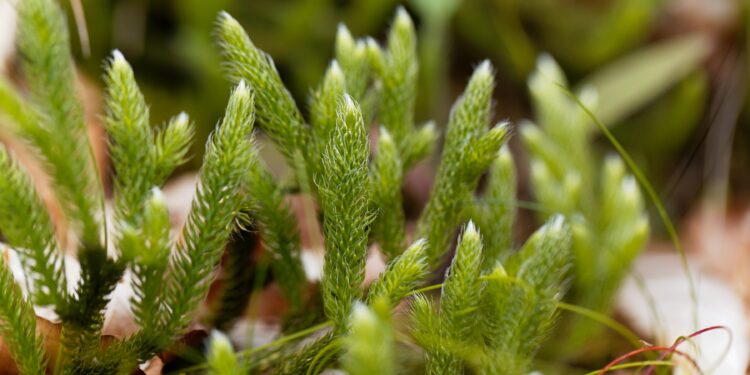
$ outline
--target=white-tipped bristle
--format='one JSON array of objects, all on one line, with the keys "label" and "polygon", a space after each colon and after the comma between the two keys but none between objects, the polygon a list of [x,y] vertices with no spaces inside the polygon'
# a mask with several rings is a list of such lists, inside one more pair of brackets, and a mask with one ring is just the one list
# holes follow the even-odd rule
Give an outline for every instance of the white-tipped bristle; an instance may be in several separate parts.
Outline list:
[{"label": "white-tipped bristle", "polygon": [[427,240],[424,238],[419,238],[410,246],[411,248],[422,247],[426,247],[427,245]]},{"label": "white-tipped bristle", "polygon": [[563,225],[565,221],[565,217],[561,214],[555,214],[550,220],[548,224],[548,227],[550,231],[558,231],[562,230]]},{"label": "white-tipped bristle", "polygon": [[477,229],[475,225],[472,220],[468,220],[470,221],[466,224],[465,232],[464,230],[464,236],[474,236],[478,235]]},{"label": "white-tipped bristle", "polygon": [[356,104],[353,98],[348,94],[344,94],[344,103],[345,109],[349,111],[353,111],[356,110]]},{"label": "white-tipped bristle", "polygon": [[125,60],[124,56],[120,50],[118,49],[114,49],[112,52],[113,61],[114,60]]},{"label": "white-tipped bristle", "polygon": [[337,38],[340,42],[344,42],[353,43],[353,37],[347,26],[342,22],[338,24],[337,29]]},{"label": "white-tipped bristle", "polygon": [[365,322],[369,322],[374,323],[375,318],[369,309],[366,305],[360,302],[356,302],[352,308],[352,318],[360,324]]},{"label": "white-tipped bristle", "polygon": [[594,86],[590,85],[586,85],[579,91],[578,96],[579,98],[586,108],[596,108],[598,104],[599,100],[599,96],[598,92]]},{"label": "white-tipped bristle", "polygon": [[634,202],[638,201],[639,197],[639,191],[637,182],[633,176],[626,176],[623,180],[621,184],[621,189],[623,196],[625,200],[630,202]]},{"label": "white-tipped bristle", "polygon": [[155,186],[151,190],[151,198],[155,200],[162,201],[166,200],[165,199],[165,197],[161,189]]},{"label": "white-tipped bristle", "polygon": [[112,52],[112,57],[111,64],[113,69],[117,69],[128,68],[129,66],[122,52],[115,48]]},{"label": "white-tipped bristle", "polygon": [[250,96],[249,88],[245,80],[240,80],[238,84],[236,86],[233,95],[238,97],[238,99],[245,100]]},{"label": "white-tipped bristle", "polygon": [[212,345],[222,345],[220,346],[231,348],[231,345],[229,340],[227,336],[223,333],[218,330],[213,330],[211,333],[211,341]]},{"label": "white-tipped bristle", "polygon": [[183,111],[176,116],[176,121],[179,122],[187,122],[189,121],[189,117],[187,113]]},{"label": "white-tipped bristle", "polygon": [[238,22],[227,12],[225,11],[220,11],[219,16],[219,23],[224,26],[230,26],[232,27],[239,26]]},{"label": "white-tipped bristle", "polygon": [[619,156],[615,155],[609,155],[605,160],[605,170],[611,175],[620,176],[625,173],[625,166]]},{"label": "white-tipped bristle", "polygon": [[343,78],[344,74],[337,60],[333,59],[331,62],[328,69],[328,73],[334,77],[338,79],[339,78]]},{"label": "white-tipped bristle", "polygon": [[543,54],[538,57],[537,63],[537,73],[542,76],[544,80],[553,82],[557,84],[565,84],[565,78],[563,73],[561,69],[554,59],[548,54]]},{"label": "white-tipped bristle", "polygon": [[489,60],[485,59],[476,67],[474,74],[478,76],[486,76],[491,77],[493,73],[492,72],[493,68],[491,63]]},{"label": "white-tipped bristle", "polygon": [[385,127],[381,126],[379,129],[379,136],[380,142],[387,142],[392,143],[393,139],[390,133]]},{"label": "white-tipped bristle", "polygon": [[397,27],[412,27],[412,22],[411,18],[406,10],[403,6],[399,6],[397,9],[394,24]]}]

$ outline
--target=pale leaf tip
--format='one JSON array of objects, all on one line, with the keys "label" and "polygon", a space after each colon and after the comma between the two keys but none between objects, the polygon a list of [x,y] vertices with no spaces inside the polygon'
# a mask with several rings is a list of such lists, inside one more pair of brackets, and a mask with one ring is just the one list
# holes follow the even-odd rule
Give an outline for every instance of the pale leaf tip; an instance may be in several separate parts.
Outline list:
[{"label": "pale leaf tip", "polygon": [[398,6],[396,13],[394,24],[395,28],[413,28],[413,23],[411,18],[406,10],[403,6]]},{"label": "pale leaf tip", "polygon": [[468,220],[470,221],[467,223],[463,234],[465,238],[471,238],[476,237],[478,236],[478,232],[476,226],[472,220]]},{"label": "pale leaf tip", "polygon": [[338,24],[337,29],[336,39],[337,43],[344,43],[349,45],[354,43],[353,37],[347,26],[342,22]]},{"label": "pale leaf tip", "polygon": [[159,187],[154,186],[151,190],[151,195],[149,199],[149,204],[153,205],[166,207],[166,199],[162,191]]},{"label": "pale leaf tip", "polygon": [[565,217],[561,214],[555,214],[549,221],[547,225],[546,226],[549,233],[554,234],[562,232],[563,228],[565,224]]},{"label": "pale leaf tip", "polygon": [[493,74],[493,68],[491,63],[489,60],[485,59],[479,64],[475,70],[475,75],[479,78],[487,78],[491,79]]},{"label": "pale leaf tip", "polygon": [[393,143],[393,140],[392,136],[388,130],[383,126],[382,125],[379,129],[379,142],[392,143]]},{"label": "pale leaf tip", "polygon": [[343,80],[344,78],[344,74],[338,61],[334,59],[335,60],[332,60],[329,66],[327,73],[329,77],[338,80]]}]

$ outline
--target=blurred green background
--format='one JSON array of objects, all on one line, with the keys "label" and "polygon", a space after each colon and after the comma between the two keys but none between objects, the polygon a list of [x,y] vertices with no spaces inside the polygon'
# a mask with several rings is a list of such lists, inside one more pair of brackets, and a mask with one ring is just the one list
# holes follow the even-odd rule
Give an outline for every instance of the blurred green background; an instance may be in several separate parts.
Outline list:
[{"label": "blurred green background", "polygon": [[[221,74],[218,52],[213,42],[212,29],[217,12],[227,10],[243,24],[253,41],[272,56],[284,80],[304,112],[309,89],[317,84],[330,60],[337,23],[345,23],[356,37],[367,35],[382,37],[397,6],[404,5],[416,20],[420,38],[420,85],[417,121],[432,119],[444,124],[452,102],[467,78],[471,68],[486,57],[498,68],[497,117],[516,120],[530,116],[525,80],[540,53],[553,55],[579,90],[594,87],[599,97],[596,112],[630,150],[678,216],[708,187],[719,195],[750,187],[745,161],[749,161],[746,120],[746,2],[727,0],[416,0],[402,2],[391,0],[160,0],[65,0],[70,16],[76,56],[82,69],[91,77],[100,77],[102,62],[114,47],[121,50],[132,63],[156,121],[162,121],[185,109],[199,126],[199,137],[205,137],[221,114],[230,87]],[[75,20],[85,20],[87,32],[77,25]],[[198,141],[195,152],[203,148]],[[610,148],[602,139],[602,148]]]}]

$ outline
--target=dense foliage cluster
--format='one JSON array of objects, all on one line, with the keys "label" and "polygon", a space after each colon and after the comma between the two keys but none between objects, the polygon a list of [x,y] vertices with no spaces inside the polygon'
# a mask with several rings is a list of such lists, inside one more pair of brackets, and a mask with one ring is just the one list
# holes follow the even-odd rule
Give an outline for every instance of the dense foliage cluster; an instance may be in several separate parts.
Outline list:
[{"label": "dense foliage cluster", "polygon": [[[210,322],[217,330],[210,338],[205,363],[193,369],[219,375],[258,372],[300,374],[338,367],[352,374],[394,374],[399,372],[517,374],[530,370],[535,353],[551,333],[569,280],[573,280],[571,300],[593,310],[606,311],[611,296],[646,237],[648,228],[637,186],[615,158],[607,161],[598,175],[590,157],[588,121],[554,84],[564,82],[553,62],[544,59],[530,83],[543,131],[528,124],[521,131],[532,153],[532,180],[538,200],[546,207],[545,224],[517,248],[512,240],[516,193],[516,170],[508,147],[509,123],[492,124],[493,66],[487,61],[478,64],[451,112],[442,143],[436,178],[427,203],[413,232],[407,230],[401,190],[408,170],[437,150],[438,132],[435,124],[414,122],[418,73],[416,33],[411,19],[403,9],[398,10],[384,46],[370,38],[355,39],[342,24],[336,37],[335,56],[319,85],[311,92],[307,119],[284,86],[271,58],[255,46],[238,22],[226,13],[219,14],[215,29],[228,78],[235,84],[225,114],[208,141],[193,204],[185,226],[175,234],[160,188],[174,169],[185,161],[194,130],[186,114],[178,114],[163,126],[151,127],[148,107],[125,57],[115,50],[106,65],[106,132],[114,172],[113,215],[105,215],[104,197],[74,89],[74,75],[64,18],[53,0],[27,0],[19,3],[19,41],[26,92],[0,80],[0,113],[43,166],[73,236],[61,236],[24,167],[4,148],[0,153],[0,230],[6,243],[20,252],[29,294],[25,294],[0,259],[0,333],[22,373],[41,374],[47,370],[72,374],[127,373],[173,344],[187,329],[205,298],[223,254],[224,279]],[[248,225],[258,231],[266,263],[289,306],[281,324],[285,332],[299,328],[270,346],[236,353],[224,333],[241,313],[252,291],[243,265],[250,253],[238,240]],[[101,338],[103,315],[114,287],[129,281],[135,292],[131,305],[139,331],[111,344]],[[301,260],[300,219],[321,225],[325,252],[321,287],[310,289]],[[50,306],[63,322],[60,349],[55,362],[35,334],[34,306]],[[288,180],[275,180],[253,144],[253,126],[267,135],[293,172]],[[385,260],[386,268],[370,286],[364,284],[367,253],[376,248]],[[82,270],[76,285],[68,285],[64,252],[75,253]],[[289,194],[299,195],[307,211],[302,219],[291,210]],[[426,286],[431,276],[449,263],[441,285]],[[299,317],[318,313],[326,318],[320,325]],[[573,322],[565,325],[582,337],[588,333]],[[476,193],[482,176],[488,176],[481,196]]]}]

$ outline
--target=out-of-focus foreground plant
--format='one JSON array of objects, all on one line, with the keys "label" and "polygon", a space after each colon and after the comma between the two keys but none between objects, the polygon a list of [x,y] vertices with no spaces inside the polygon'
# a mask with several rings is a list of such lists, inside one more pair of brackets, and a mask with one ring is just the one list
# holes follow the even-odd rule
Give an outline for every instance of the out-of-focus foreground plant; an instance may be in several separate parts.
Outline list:
[{"label": "out-of-focus foreground plant", "polygon": [[[548,55],[539,59],[537,69],[528,81],[535,109],[537,125],[526,123],[521,126],[522,138],[531,155],[531,180],[536,198],[544,208],[541,217],[549,216],[545,212],[563,213],[570,220],[573,236],[572,249],[574,260],[574,275],[570,292],[566,298],[573,304],[604,313],[610,313],[613,297],[633,261],[642,249],[648,237],[649,225],[639,187],[634,177],[626,173],[625,164],[616,156],[608,156],[601,165],[595,155],[591,140],[596,128],[579,104],[567,95],[567,82],[561,70]],[[569,355],[573,354],[595,336],[598,326],[576,315],[562,321],[557,341],[551,345],[555,351]],[[607,100],[595,96],[595,91],[585,90],[581,93],[583,103],[595,109],[599,100]]]}]

